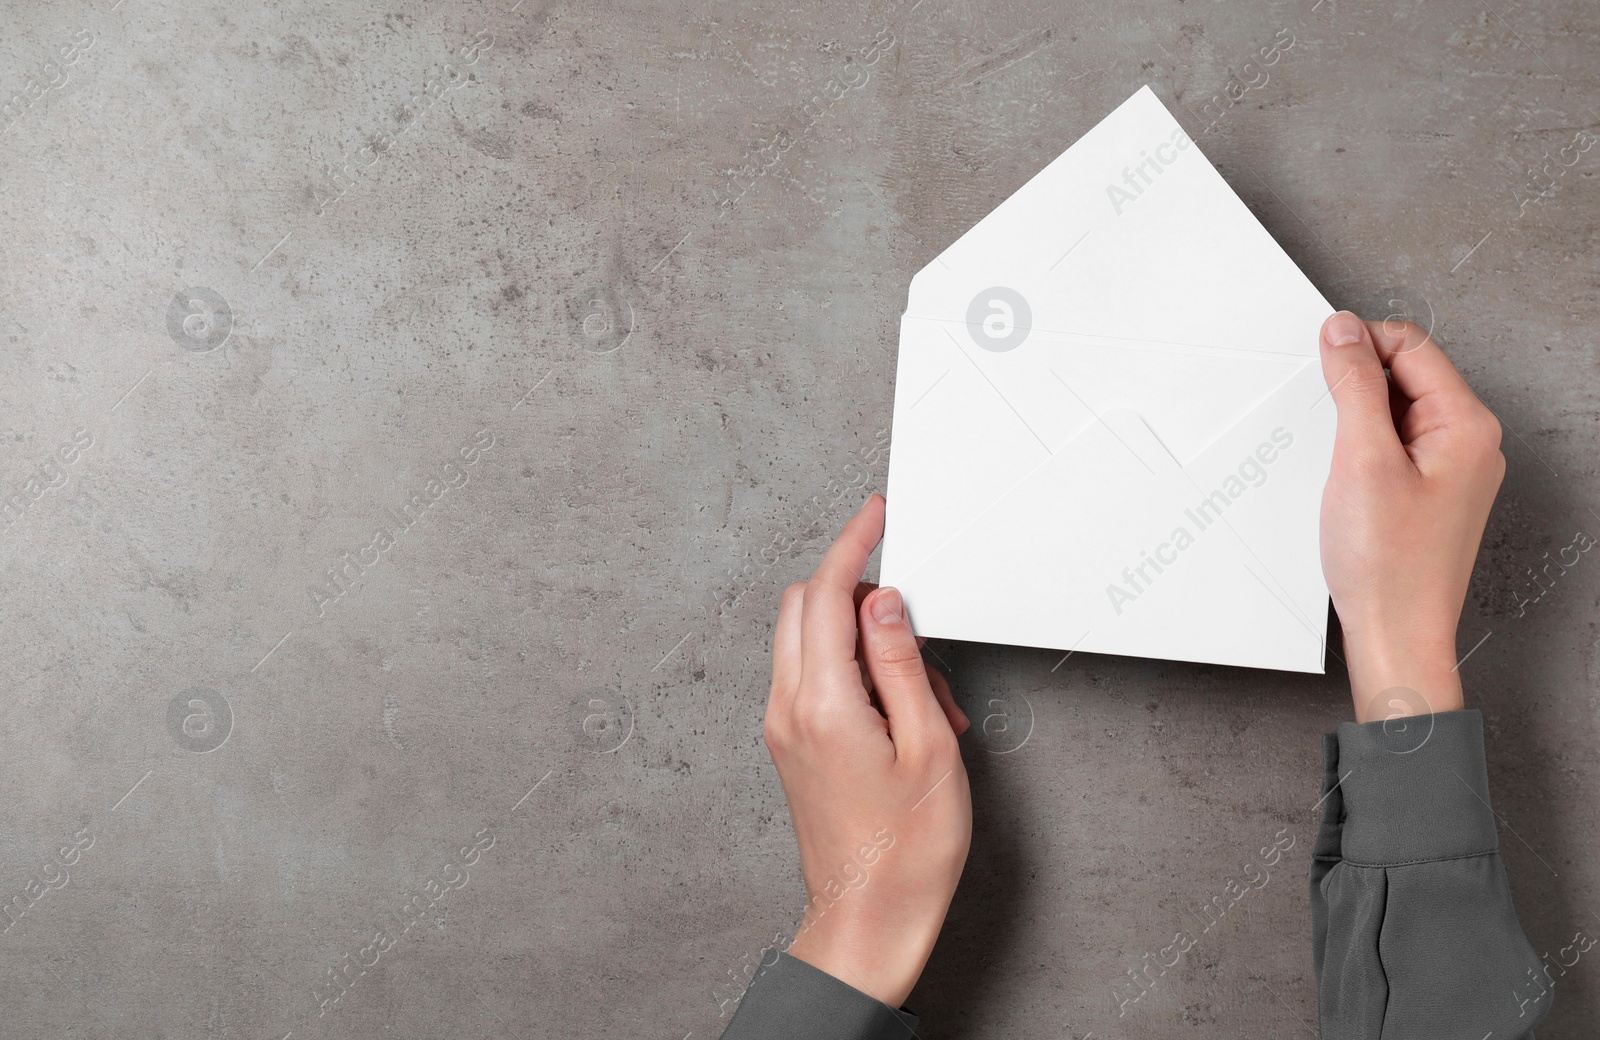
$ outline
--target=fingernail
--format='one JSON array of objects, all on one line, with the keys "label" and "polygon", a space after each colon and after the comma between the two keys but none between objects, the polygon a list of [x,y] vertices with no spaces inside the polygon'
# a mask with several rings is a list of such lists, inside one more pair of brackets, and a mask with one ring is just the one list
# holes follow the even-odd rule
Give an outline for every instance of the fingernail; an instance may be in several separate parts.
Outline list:
[{"label": "fingernail", "polygon": [[1340,311],[1327,320],[1324,330],[1324,336],[1329,346],[1343,346],[1361,341],[1363,333],[1363,324],[1357,316],[1347,311]]},{"label": "fingernail", "polygon": [[902,613],[903,609],[902,598],[898,591],[892,588],[881,588],[878,593],[873,605],[873,615],[877,622],[884,625],[899,623],[902,619]]}]

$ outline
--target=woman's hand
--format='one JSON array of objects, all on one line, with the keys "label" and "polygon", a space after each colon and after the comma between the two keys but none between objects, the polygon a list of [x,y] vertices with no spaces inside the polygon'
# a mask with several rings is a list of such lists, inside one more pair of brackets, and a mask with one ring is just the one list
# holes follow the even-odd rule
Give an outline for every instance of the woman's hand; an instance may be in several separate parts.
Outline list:
[{"label": "woman's hand", "polygon": [[784,594],[775,633],[772,685],[764,725],[765,739],[782,781],[797,838],[808,899],[805,921],[787,953],[894,1007],[904,1003],[930,955],[964,866],[971,839],[971,790],[955,737],[969,726],[942,677],[925,669],[898,591],[860,583],[869,557],[883,535],[885,500],[874,494],[844,529],[810,581],[789,587]]},{"label": "woman's hand", "polygon": [[[1363,322],[1350,312],[1338,312],[1324,323],[1321,339],[1323,370],[1339,413],[1333,460],[1321,507],[1320,535],[1323,570],[1342,626],[1358,723],[1403,714],[1461,709],[1463,703],[1456,658],[1456,630],[1484,526],[1505,470],[1499,421],[1475,396],[1439,347],[1420,328],[1408,322]],[[1378,695],[1398,687],[1418,691],[1427,705]]]}]

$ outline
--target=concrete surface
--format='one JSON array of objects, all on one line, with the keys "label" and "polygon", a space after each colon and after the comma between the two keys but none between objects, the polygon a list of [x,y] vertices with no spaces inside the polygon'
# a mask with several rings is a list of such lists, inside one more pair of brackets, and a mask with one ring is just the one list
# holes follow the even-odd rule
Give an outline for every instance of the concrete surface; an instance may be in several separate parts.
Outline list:
[{"label": "concrete surface", "polygon": [[[1593,4],[1561,2],[978,4],[949,0],[784,4],[178,4],[169,0],[9,3],[3,13],[0,203],[0,477],[13,505],[0,539],[0,638],[9,704],[0,738],[0,877],[25,912],[0,937],[0,1033],[7,1037],[715,1037],[765,943],[797,921],[803,894],[782,793],[759,736],[776,599],[859,500],[852,462],[882,486],[898,314],[911,274],[1143,83],[1150,82],[1260,218],[1332,301],[1370,311],[1396,294],[1434,329],[1507,428],[1508,473],[1461,630],[1468,696],[1488,717],[1493,794],[1519,914],[1541,952],[1600,931],[1595,808],[1598,565],[1588,558],[1534,603],[1531,571],[1582,532],[1600,535],[1595,383],[1600,150],[1560,152],[1600,120]],[[1349,712],[1342,676],[1314,677],[935,643],[970,711],[1007,718],[966,740],[978,818],[974,852],[942,944],[913,1000],[930,1037],[1288,1037],[1315,1031],[1306,887],[1321,734]],[[1293,848],[1183,965],[1119,1021],[1110,984],[1176,931],[1280,834]],[[1600,962],[1585,957],[1560,982],[1548,1038],[1583,1036],[1600,1013]],[[334,1004],[327,973],[377,963]],[[1244,65],[1291,37],[1270,69]]]}]

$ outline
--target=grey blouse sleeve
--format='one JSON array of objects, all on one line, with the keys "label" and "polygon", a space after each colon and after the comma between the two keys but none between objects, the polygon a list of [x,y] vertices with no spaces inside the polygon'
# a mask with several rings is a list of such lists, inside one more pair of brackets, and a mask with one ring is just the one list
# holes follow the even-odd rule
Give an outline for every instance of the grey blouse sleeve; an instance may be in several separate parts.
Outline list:
[{"label": "grey blouse sleeve", "polygon": [[1324,738],[1324,813],[1316,843],[1310,881],[1314,948],[1322,1040],[1475,1040],[1491,1033],[1495,1040],[1529,1040],[1551,1006],[1552,991],[1515,915],[1489,801],[1481,714],[1473,709],[1389,722],[1345,723]]},{"label": "grey blouse sleeve", "polygon": [[916,1015],[894,1009],[805,962],[780,952],[772,964],[763,956],[763,964],[750,982],[730,1023],[722,1035],[722,1040],[913,1040],[918,1022]]}]

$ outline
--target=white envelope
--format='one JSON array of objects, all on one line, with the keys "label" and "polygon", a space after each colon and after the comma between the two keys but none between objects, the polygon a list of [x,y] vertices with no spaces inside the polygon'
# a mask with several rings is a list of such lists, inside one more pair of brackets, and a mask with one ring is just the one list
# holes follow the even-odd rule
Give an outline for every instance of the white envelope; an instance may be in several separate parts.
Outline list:
[{"label": "white envelope", "polygon": [[1252,215],[1147,85],[913,277],[901,328],[881,582],[900,588],[918,634],[935,637],[1305,672],[1323,672],[1328,597],[1317,548],[1319,504],[1331,457],[1336,412],[1317,359],[1320,326],[1333,309]]}]

